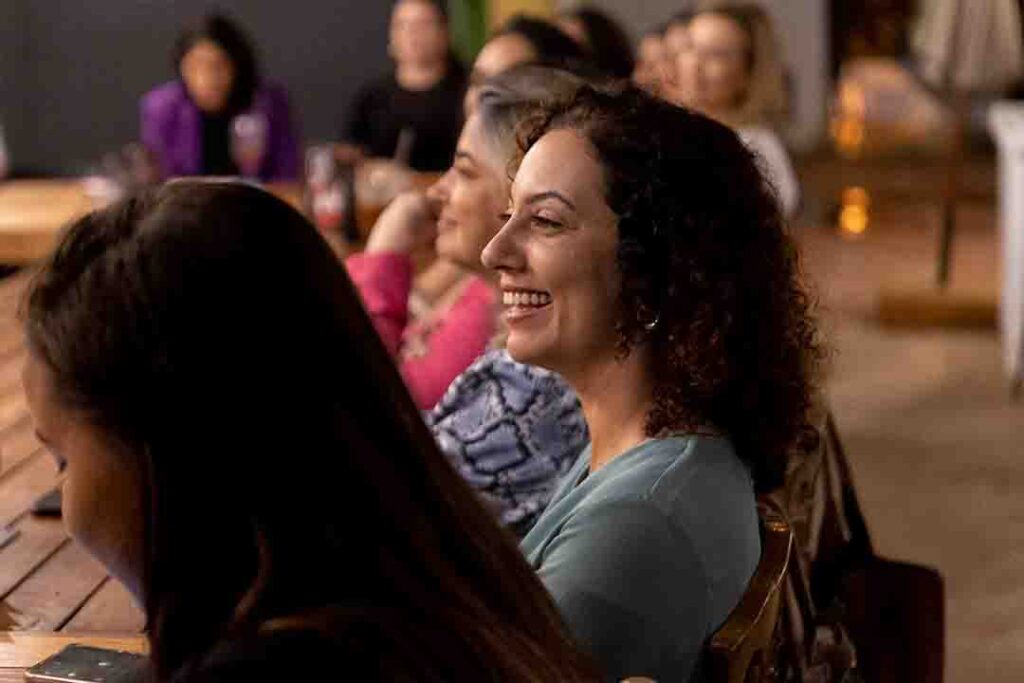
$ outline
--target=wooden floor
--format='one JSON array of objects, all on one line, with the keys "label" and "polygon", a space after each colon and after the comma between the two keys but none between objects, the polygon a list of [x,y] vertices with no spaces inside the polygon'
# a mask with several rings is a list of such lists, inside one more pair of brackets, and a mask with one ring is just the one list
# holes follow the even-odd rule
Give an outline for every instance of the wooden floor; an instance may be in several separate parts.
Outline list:
[{"label": "wooden floor", "polygon": [[[797,230],[806,266],[820,297],[834,357],[828,383],[829,394],[853,469],[858,493],[877,550],[885,556],[937,567],[944,575],[947,601],[946,682],[958,683],[1024,681],[1024,471],[1024,401],[1011,402],[996,330],[919,329],[884,326],[876,318],[879,291],[893,285],[929,291],[933,277],[941,213],[937,201],[942,175],[933,168],[904,167],[854,175],[857,182],[867,182],[874,200],[868,231],[859,239],[843,238],[823,215],[814,216]],[[966,170],[969,195],[959,208],[952,283],[955,292],[988,292],[994,302],[1000,276],[993,162],[981,159]],[[844,183],[833,170],[819,168],[804,177],[805,185],[836,189]],[[814,197],[820,206],[826,193]]]},{"label": "wooden floor", "polygon": [[16,537],[0,550],[0,631],[10,629],[42,631],[111,632],[135,632],[141,630],[144,621],[123,587],[108,578],[102,568],[66,536],[60,520],[35,518],[29,513],[32,503],[58,483],[58,475],[53,461],[35,437],[20,385],[20,370],[24,356],[22,338],[15,311],[25,278],[19,276],[0,282],[0,527],[15,531]]}]

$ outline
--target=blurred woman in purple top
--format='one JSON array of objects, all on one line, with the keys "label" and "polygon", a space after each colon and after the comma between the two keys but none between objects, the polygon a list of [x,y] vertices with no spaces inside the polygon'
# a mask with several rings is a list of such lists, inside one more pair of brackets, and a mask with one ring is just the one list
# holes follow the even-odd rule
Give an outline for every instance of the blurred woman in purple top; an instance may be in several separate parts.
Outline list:
[{"label": "blurred woman in purple top", "polygon": [[141,100],[141,140],[155,154],[164,176],[207,175],[248,175],[263,180],[294,179],[299,170],[299,151],[287,97],[281,88],[261,82],[253,50],[247,38],[233,22],[221,15],[208,15],[197,24],[186,29],[177,41],[173,60],[179,78],[151,90]]}]

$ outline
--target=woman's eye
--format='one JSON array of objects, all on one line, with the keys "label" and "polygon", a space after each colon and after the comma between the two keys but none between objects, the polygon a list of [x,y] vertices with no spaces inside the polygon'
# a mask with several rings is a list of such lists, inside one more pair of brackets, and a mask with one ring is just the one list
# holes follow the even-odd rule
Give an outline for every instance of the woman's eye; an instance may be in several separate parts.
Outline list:
[{"label": "woman's eye", "polygon": [[535,215],[533,218],[533,222],[537,225],[545,229],[557,229],[562,227],[562,223],[554,219],[539,215]]}]

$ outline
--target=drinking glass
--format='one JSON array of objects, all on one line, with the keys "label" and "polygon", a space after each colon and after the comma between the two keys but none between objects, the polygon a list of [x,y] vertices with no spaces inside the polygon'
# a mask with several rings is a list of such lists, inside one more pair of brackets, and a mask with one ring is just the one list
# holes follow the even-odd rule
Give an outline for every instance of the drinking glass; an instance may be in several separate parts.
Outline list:
[{"label": "drinking glass", "polygon": [[241,175],[249,179],[256,179],[265,154],[267,143],[267,122],[260,114],[247,113],[236,116],[231,122],[231,151],[233,159]]}]

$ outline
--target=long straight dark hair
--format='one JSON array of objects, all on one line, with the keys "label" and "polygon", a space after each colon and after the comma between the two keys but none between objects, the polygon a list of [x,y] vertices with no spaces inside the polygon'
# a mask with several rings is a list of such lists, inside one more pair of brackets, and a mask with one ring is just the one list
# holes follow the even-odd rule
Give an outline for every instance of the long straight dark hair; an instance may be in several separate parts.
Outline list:
[{"label": "long straight dark hair", "polygon": [[176,40],[172,54],[172,60],[176,75],[180,74],[181,64],[186,55],[200,42],[209,41],[220,47],[228,56],[234,68],[234,78],[226,107],[225,114],[236,114],[245,110],[251,106],[260,81],[258,61],[251,41],[242,29],[231,19],[224,15],[213,13],[205,16],[184,28]]},{"label": "long straight dark hair", "polygon": [[243,184],[181,180],[93,213],[73,224],[30,287],[23,309],[29,349],[51,369],[57,399],[123,443],[148,480],[141,503],[147,511],[142,582],[155,675],[161,680],[199,663],[219,641],[256,634],[269,622],[290,621],[331,631],[368,616],[394,636],[396,667],[414,679],[501,680],[571,680],[585,677],[586,667],[568,639],[554,605],[508,535],[500,529],[439,452],[336,257],[302,216],[271,194]]}]

